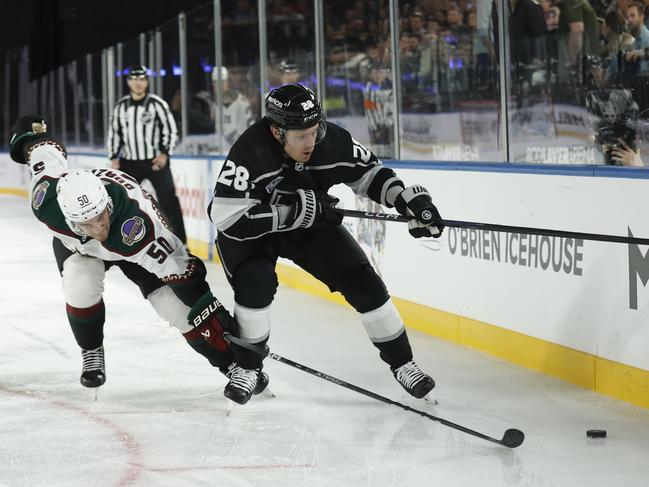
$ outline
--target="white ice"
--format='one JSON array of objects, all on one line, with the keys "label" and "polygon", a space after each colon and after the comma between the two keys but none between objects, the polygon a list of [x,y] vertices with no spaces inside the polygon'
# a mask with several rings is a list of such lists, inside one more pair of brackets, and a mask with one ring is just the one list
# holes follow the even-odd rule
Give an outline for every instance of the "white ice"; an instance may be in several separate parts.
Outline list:
[{"label": "white ice", "polygon": [[[24,198],[0,195],[0,485],[5,486],[449,486],[648,486],[649,478],[649,412],[487,356],[413,331],[409,332],[417,362],[437,380],[437,407],[409,397],[401,390],[367,338],[358,317],[351,310],[281,286],[273,308],[270,349],[283,356],[421,410],[499,439],[507,428],[520,428],[527,435],[524,443],[514,451],[471,436],[412,413],[353,392],[273,360],[264,362],[276,399],[262,394],[227,416],[228,404],[222,394],[226,379],[188,346],[178,332],[160,321],[136,288],[117,269],[107,272],[105,296],[107,311],[105,338],[107,381],[97,394],[79,385],[80,353],[69,329],[48,230],[34,219]],[[210,264],[207,272],[215,292],[231,310],[232,295],[219,266]],[[607,440],[587,440],[585,431],[592,428],[609,430]]]}]

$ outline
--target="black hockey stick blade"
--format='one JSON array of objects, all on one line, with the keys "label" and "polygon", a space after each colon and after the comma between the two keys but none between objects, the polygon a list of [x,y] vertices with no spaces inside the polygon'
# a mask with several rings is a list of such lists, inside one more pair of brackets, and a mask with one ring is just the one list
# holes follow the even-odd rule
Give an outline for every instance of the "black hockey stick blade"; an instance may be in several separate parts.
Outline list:
[{"label": "black hockey stick blade", "polygon": [[345,388],[387,404],[393,405],[440,423],[446,426],[493,443],[495,443],[512,449],[521,445],[524,440],[524,433],[517,429],[509,429],[505,431],[502,439],[497,439],[458,424],[416,409],[355,385],[329,375],[269,351],[268,347],[262,348],[248,343],[227,333],[223,333],[225,337],[232,342],[242,347],[310,374]]},{"label": "black hockey stick blade", "polygon": [[[483,230],[489,230],[499,232],[520,233],[545,236],[551,236],[576,239],[640,245],[649,245],[649,238],[644,238],[629,236],[610,235],[578,232],[507,225],[466,221],[452,220],[443,220],[447,227],[465,228]],[[397,214],[374,212],[368,212],[359,210],[341,209],[336,209],[344,216],[354,217],[358,218],[400,222],[408,222],[410,218]]]}]

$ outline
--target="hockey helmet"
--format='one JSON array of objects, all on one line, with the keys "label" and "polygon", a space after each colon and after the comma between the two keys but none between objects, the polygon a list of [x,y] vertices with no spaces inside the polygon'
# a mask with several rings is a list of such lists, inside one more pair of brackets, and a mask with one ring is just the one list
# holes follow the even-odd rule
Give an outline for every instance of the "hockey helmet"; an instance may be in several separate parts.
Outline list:
[{"label": "hockey helmet", "polygon": [[219,73],[220,75],[220,79],[223,81],[229,80],[228,79],[229,74],[227,69],[225,66],[221,66],[219,71],[219,66],[214,66],[211,74],[212,82],[217,82],[219,78]]},{"label": "hockey helmet", "polygon": [[148,68],[143,65],[135,65],[128,68],[127,75],[127,79],[140,78],[145,77],[143,78],[148,78]]},{"label": "hockey helmet", "polygon": [[104,184],[99,177],[88,170],[75,170],[68,173],[59,179],[57,187],[57,201],[62,212],[68,222],[77,223],[84,223],[98,216],[108,207],[110,208],[112,205]]},{"label": "hockey helmet", "polygon": [[270,122],[282,130],[302,130],[319,125],[316,143],[321,141],[324,137],[326,132],[326,124],[320,104],[312,90],[298,83],[289,83],[271,91],[265,101],[266,116]]},{"label": "hockey helmet", "polygon": [[47,125],[43,117],[39,115],[25,115],[18,119],[11,129],[9,139],[10,151],[10,155],[13,161],[23,164],[26,163],[24,156],[24,147],[26,142],[29,142],[40,137],[47,132]]},{"label": "hockey helmet", "polygon": [[285,73],[291,73],[298,72],[299,68],[297,64],[289,60],[283,59],[279,64],[279,70]]}]

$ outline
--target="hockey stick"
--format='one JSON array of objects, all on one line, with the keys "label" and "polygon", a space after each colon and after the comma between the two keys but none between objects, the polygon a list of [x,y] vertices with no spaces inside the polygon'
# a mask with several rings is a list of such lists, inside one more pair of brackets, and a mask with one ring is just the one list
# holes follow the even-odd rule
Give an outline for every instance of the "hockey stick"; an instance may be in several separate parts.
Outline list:
[{"label": "hockey stick", "polygon": [[225,332],[224,336],[233,343],[266,357],[270,358],[315,376],[366,396],[387,404],[393,405],[440,423],[446,426],[485,440],[494,443],[510,448],[515,448],[521,445],[524,440],[524,433],[517,429],[507,429],[500,440],[444,419],[413,408],[347,382],[288,359],[272,352],[266,347],[263,349],[259,347],[248,343]]},{"label": "hockey stick", "polygon": [[[552,236],[588,240],[641,245],[649,245],[649,238],[627,237],[622,236],[587,233],[526,227],[487,223],[451,220],[444,220],[444,224],[449,227],[479,229],[480,230],[490,230],[500,232],[521,233],[546,236]],[[337,208],[340,213],[345,216],[367,219],[402,222],[408,222],[410,218],[397,214],[370,212],[358,210],[343,209]]]}]

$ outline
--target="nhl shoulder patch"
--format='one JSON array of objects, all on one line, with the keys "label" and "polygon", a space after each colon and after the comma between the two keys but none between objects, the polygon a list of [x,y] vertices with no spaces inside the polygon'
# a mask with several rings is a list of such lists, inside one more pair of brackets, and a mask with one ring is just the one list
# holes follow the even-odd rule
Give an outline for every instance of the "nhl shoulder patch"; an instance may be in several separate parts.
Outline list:
[{"label": "nhl shoulder patch", "polygon": [[122,240],[125,245],[131,246],[141,240],[145,236],[146,232],[144,221],[141,217],[135,216],[125,221],[121,226],[121,230]]},{"label": "nhl shoulder patch", "polygon": [[32,199],[32,207],[34,210],[38,210],[44,202],[47,191],[50,185],[50,181],[43,181],[35,187],[33,192]]}]

